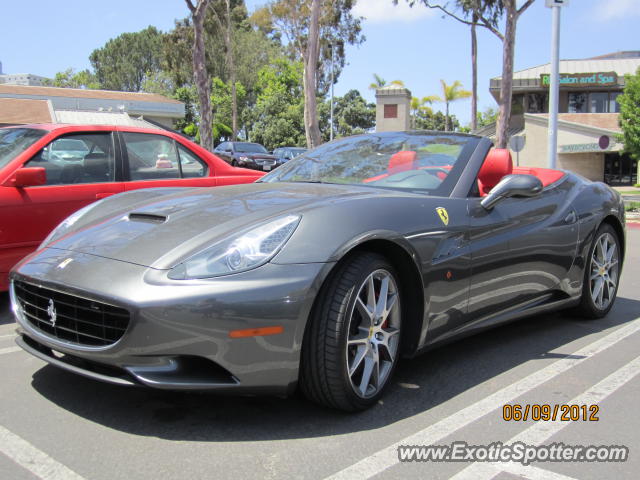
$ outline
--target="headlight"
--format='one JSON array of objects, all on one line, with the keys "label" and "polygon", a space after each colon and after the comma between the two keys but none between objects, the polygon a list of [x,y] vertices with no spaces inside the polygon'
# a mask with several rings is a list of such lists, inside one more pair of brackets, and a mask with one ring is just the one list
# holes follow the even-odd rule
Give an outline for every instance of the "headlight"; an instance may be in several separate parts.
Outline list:
[{"label": "headlight", "polygon": [[246,271],[255,268],[264,264],[274,257],[287,241],[295,230],[300,221],[301,217],[296,215],[289,215],[259,226],[245,232],[238,236],[221,242],[195,255],[172,269],[168,274],[169,278],[179,280],[214,277]]},{"label": "headlight", "polygon": [[59,224],[45,239],[39,246],[38,249],[40,249],[44,247],[48,244],[56,240],[66,233],[67,230],[72,226],[85,214],[99,204],[102,200],[98,201],[90,204],[73,213]]},{"label": "headlight", "polygon": [[239,159],[240,161],[245,162],[249,160],[250,159],[246,156],[240,156]]}]

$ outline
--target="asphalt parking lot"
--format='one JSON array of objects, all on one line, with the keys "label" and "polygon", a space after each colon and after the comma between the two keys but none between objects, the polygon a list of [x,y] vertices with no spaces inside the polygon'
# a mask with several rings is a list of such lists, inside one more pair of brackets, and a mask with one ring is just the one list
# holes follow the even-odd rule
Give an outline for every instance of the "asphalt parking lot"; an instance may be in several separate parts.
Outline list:
[{"label": "asphalt parking lot", "polygon": [[[54,368],[16,348],[6,293],[0,297],[0,479],[142,479],[173,478],[207,479],[220,478],[437,478],[599,478],[636,478],[640,467],[640,418],[636,415],[640,384],[640,229],[630,229],[625,267],[615,307],[604,320],[587,321],[561,314],[533,317],[444,347],[400,364],[394,382],[381,403],[365,413],[347,415],[317,407],[300,398],[238,398],[144,390],[102,384]],[[422,462],[400,463],[397,445],[446,445],[459,440],[476,446],[517,441],[532,445],[561,442],[567,445],[625,445],[630,453],[628,461],[612,463],[537,462],[526,468],[517,463]],[[597,404],[599,421],[509,422],[502,419],[504,404]]]}]

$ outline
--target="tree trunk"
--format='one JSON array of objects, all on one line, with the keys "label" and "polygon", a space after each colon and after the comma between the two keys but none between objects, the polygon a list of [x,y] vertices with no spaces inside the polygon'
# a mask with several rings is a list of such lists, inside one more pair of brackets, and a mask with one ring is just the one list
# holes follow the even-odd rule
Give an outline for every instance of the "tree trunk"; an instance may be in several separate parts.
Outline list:
[{"label": "tree trunk", "polygon": [[449,101],[446,101],[445,104],[445,132],[448,132],[449,130],[449,122],[450,124],[449,117]]},{"label": "tree trunk", "polygon": [[237,95],[236,86],[236,75],[232,37],[232,27],[230,7],[230,0],[225,0],[226,6],[226,34],[225,38],[228,55],[229,76],[231,85],[232,117],[232,141],[237,140],[238,124]]},{"label": "tree trunk", "polygon": [[509,123],[511,115],[514,55],[517,18],[517,14],[515,0],[505,1],[506,23],[503,45],[503,66],[501,82],[498,123],[496,133],[496,144],[497,148],[507,148]]},{"label": "tree trunk", "polygon": [[312,0],[310,24],[307,49],[303,59],[304,61],[304,75],[303,82],[305,101],[304,108],[305,131],[308,148],[313,148],[321,144],[321,140],[318,119],[316,93],[316,79],[317,65],[319,57],[319,23],[321,0]]},{"label": "tree trunk", "polygon": [[198,94],[200,113],[200,124],[199,129],[201,146],[206,149],[212,151],[214,146],[212,135],[212,115],[210,99],[211,89],[211,85],[205,62],[204,20],[209,0],[199,0],[197,6],[193,9],[191,2],[186,0],[192,12],[194,31],[193,64],[195,81]]},{"label": "tree trunk", "polygon": [[476,25],[478,21],[478,14],[474,11],[472,20],[471,31],[471,49],[472,71],[472,86],[471,109],[471,132],[475,131],[477,128],[477,44]]}]

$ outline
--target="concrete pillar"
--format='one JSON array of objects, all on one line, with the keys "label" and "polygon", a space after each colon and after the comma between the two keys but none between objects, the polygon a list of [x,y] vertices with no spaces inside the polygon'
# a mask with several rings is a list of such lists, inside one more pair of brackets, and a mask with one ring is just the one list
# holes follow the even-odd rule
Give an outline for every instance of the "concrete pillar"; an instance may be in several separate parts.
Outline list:
[{"label": "concrete pillar", "polygon": [[410,129],[410,112],[411,92],[404,87],[393,85],[376,89],[376,132],[393,131],[405,131]]}]

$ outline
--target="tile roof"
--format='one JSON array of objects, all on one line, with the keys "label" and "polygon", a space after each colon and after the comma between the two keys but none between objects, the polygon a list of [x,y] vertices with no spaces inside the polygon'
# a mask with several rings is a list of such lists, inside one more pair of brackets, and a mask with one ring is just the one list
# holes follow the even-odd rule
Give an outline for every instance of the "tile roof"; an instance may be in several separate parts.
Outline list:
[{"label": "tile roof", "polygon": [[181,103],[180,101],[168,98],[158,94],[131,92],[66,88],[35,86],[0,84],[0,98],[3,94],[16,95],[31,95],[55,97],[84,98],[98,99],[125,100],[143,102],[170,103]]},{"label": "tile roof", "polygon": [[4,98],[0,98],[0,124],[17,124],[40,123],[47,123],[52,121],[48,101],[44,100]]}]

